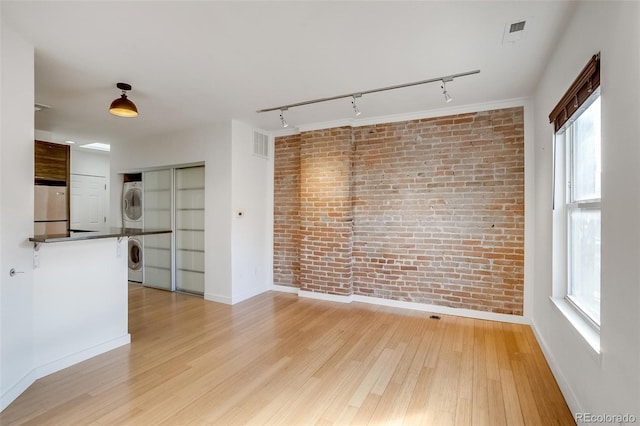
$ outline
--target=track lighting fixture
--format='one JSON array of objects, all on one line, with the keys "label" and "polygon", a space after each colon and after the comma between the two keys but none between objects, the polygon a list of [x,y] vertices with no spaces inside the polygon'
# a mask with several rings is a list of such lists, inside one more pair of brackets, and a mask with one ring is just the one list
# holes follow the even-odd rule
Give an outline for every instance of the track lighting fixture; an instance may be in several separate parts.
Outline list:
[{"label": "track lighting fixture", "polygon": [[130,91],[132,88],[130,84],[124,83],[117,83],[116,87],[122,91],[121,97],[116,99],[111,103],[109,111],[112,114],[121,117],[125,117],[129,118],[138,116],[137,108],[135,104],[127,98],[126,91]]},{"label": "track lighting fixture", "polygon": [[283,128],[287,128],[289,125],[287,121],[285,120],[284,115],[283,116],[285,110],[287,110],[287,108],[284,108],[280,109],[280,120],[283,127]]},{"label": "track lighting fixture", "polygon": [[448,93],[446,89],[446,83],[447,81],[451,81],[454,79],[450,78],[452,79],[444,79],[443,78],[441,87],[442,89],[446,104],[447,103],[451,102],[453,99]]},{"label": "track lighting fixture", "polygon": [[356,103],[356,98],[362,97],[363,95],[413,86],[436,82],[442,82],[441,86],[446,103],[452,102],[453,98],[448,93],[446,89],[446,82],[451,82],[456,78],[480,73],[480,69],[467,72],[440,77],[414,82],[385,87],[358,92],[311,100],[259,110],[256,112],[260,113],[280,110],[280,119],[284,128],[289,127],[282,113],[290,108],[295,107],[347,98],[352,98],[352,107],[356,116],[359,116],[361,113]]},{"label": "track lighting fixture", "polygon": [[361,112],[358,107],[356,103],[356,98],[363,96],[360,94],[355,94],[353,95],[352,96],[352,101],[351,101],[355,116],[360,116],[361,114]]}]

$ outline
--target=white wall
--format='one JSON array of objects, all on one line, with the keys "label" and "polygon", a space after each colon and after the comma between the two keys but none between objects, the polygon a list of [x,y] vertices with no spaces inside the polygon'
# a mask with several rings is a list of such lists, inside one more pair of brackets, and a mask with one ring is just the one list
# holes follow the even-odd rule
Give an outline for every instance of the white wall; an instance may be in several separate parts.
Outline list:
[{"label": "white wall", "polygon": [[253,155],[254,128],[237,121],[232,121],[232,128],[232,243],[231,251],[232,265],[232,303],[236,303],[268,290],[271,286],[270,275],[272,259],[273,185],[273,143],[270,139],[270,154],[268,159]]},{"label": "white wall", "polygon": [[95,176],[103,176],[108,177],[110,173],[110,155],[106,152],[92,151],[81,148],[71,148],[71,156],[70,173]]},{"label": "white wall", "polygon": [[[534,329],[572,411],[605,414],[632,413],[640,420],[640,192],[640,110],[637,98],[640,93],[640,2],[578,2],[575,13],[550,60],[535,93],[535,206]],[[551,253],[552,249],[552,126],[547,122],[549,113],[593,54],[601,51],[602,153],[602,247],[601,355],[596,354],[548,299],[552,291]]]},{"label": "white wall", "polygon": [[126,171],[138,171],[150,168],[201,162],[205,162],[205,298],[230,303],[232,295],[231,284],[231,163],[231,122],[191,131],[156,136],[152,140],[118,144],[112,144],[111,157],[111,225],[121,226],[120,200],[122,188],[122,177],[119,173]]},{"label": "white wall", "polygon": [[[205,299],[224,303],[233,304],[270,289],[271,281],[273,202],[273,142],[271,137],[269,159],[253,156],[253,128],[241,122],[233,121],[197,130],[157,136],[152,140],[112,145],[111,158],[111,210],[112,224],[118,227],[121,219],[120,202],[122,179],[119,173],[168,166],[201,162],[205,163]],[[236,215],[241,211],[242,217]]]},{"label": "white wall", "polygon": [[[2,22],[1,35],[1,93],[0,174],[1,180],[0,203],[0,300],[0,411],[31,384],[26,378],[33,367],[33,309],[34,285],[32,269],[32,244],[27,240],[33,232],[33,202],[34,108],[34,49]],[[24,273],[11,278],[8,271],[12,268]]]}]

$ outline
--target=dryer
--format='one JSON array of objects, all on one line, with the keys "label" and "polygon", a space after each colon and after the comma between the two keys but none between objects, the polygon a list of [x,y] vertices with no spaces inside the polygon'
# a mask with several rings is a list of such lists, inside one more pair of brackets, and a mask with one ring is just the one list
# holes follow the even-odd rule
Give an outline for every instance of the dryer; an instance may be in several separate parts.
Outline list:
[{"label": "dryer", "polygon": [[141,283],[143,282],[143,243],[141,235],[140,237],[129,237],[128,240],[128,280],[131,281]]},{"label": "dryer", "polygon": [[128,228],[134,228],[139,229],[143,228],[143,185],[142,181],[132,181],[123,183],[122,206],[122,213],[123,227]]}]

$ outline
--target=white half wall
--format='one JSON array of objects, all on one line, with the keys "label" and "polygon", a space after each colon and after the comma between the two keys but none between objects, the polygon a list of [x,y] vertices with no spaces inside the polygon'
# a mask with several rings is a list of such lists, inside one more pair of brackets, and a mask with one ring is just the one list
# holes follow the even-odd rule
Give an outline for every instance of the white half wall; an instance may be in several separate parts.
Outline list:
[{"label": "white half wall", "polygon": [[[127,239],[107,238],[42,244],[38,251],[38,268],[34,270],[34,329],[35,352],[34,361],[39,377],[69,366],[102,352],[130,342],[128,331]],[[96,347],[103,350],[94,353]]]},{"label": "white half wall", "polygon": [[[630,413],[640,420],[640,274],[640,154],[640,108],[637,99],[640,87],[640,2],[577,2],[575,13],[558,43],[542,76],[535,93],[535,249],[533,326],[547,359],[574,415],[581,412],[613,415]],[[600,354],[596,353],[559,311],[549,298],[552,293],[552,127],[548,121],[549,113],[591,57],[601,51],[602,153],[602,236]]]},{"label": "white half wall", "polygon": [[[27,379],[33,367],[34,355],[33,332],[33,308],[34,290],[32,244],[27,241],[33,232],[34,190],[33,182],[34,130],[34,48],[20,37],[3,22],[1,26],[1,95],[0,114],[1,118],[0,147],[0,314],[0,411],[4,408],[32,383]],[[12,277],[8,276],[11,267],[22,273]]]},{"label": "white half wall", "polygon": [[232,266],[231,251],[231,233],[232,149],[231,122],[208,126],[200,129],[156,136],[151,140],[111,144],[111,190],[110,194],[111,224],[115,226],[121,226],[121,205],[122,177],[119,173],[126,171],[130,172],[153,168],[203,162],[205,166],[205,299],[228,303],[232,302],[231,273]]}]

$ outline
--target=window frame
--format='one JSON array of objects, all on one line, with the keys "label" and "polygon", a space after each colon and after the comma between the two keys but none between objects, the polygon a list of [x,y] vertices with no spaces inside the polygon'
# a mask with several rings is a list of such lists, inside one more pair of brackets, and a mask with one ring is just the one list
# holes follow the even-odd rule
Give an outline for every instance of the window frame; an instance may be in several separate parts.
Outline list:
[{"label": "window frame", "polygon": [[[571,267],[572,257],[570,239],[570,228],[571,212],[578,210],[597,210],[602,212],[602,204],[601,197],[578,201],[574,200],[573,185],[575,180],[574,165],[574,139],[573,124],[592,104],[595,100],[601,97],[599,88],[589,98],[584,104],[558,132],[554,134],[555,148],[554,181],[554,199],[561,203],[554,203],[554,209],[557,213],[554,217],[554,227],[559,228],[554,234],[553,248],[554,254],[553,271],[555,284],[553,297],[565,300],[571,310],[575,312],[586,325],[599,335],[601,325],[585,311],[570,293],[572,284]],[[602,288],[602,283],[600,274],[600,288]]]}]

